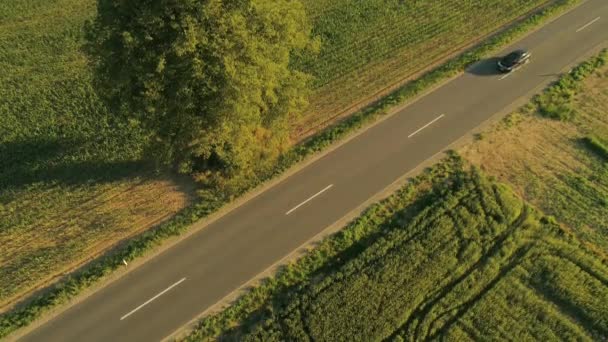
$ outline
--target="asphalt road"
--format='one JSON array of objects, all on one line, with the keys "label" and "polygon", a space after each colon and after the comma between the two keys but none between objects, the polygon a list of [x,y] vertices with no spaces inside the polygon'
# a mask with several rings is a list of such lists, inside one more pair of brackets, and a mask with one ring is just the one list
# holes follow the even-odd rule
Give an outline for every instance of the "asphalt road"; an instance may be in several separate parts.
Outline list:
[{"label": "asphalt road", "polygon": [[465,73],[385,120],[198,232],[167,250],[38,328],[22,339],[29,341],[151,341],[160,340],[329,226],[403,175],[530,91],[555,79],[561,71],[598,46],[606,43],[608,36],[608,0],[590,0],[504,51],[525,46],[532,52],[532,62],[506,76],[494,73],[494,60],[480,62]]}]

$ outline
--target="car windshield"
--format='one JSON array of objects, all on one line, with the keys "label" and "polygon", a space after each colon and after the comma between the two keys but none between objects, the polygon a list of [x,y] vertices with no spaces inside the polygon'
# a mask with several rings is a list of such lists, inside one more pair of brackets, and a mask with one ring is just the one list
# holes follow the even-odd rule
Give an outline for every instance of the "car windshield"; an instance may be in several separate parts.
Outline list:
[{"label": "car windshield", "polygon": [[517,61],[521,58],[524,53],[523,51],[517,51],[513,52],[504,57],[503,62],[507,64],[507,65],[511,65],[517,63]]}]

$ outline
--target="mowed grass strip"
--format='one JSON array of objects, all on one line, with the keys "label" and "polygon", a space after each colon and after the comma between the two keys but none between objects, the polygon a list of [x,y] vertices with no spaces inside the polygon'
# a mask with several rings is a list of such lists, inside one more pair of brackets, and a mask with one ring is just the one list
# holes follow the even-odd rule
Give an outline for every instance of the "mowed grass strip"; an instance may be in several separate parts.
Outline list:
[{"label": "mowed grass strip", "polygon": [[[504,339],[531,340],[596,340],[608,337],[608,314],[602,308],[608,306],[608,268],[551,220],[528,206],[505,186],[489,180],[476,170],[467,171],[458,162],[447,179],[436,180],[431,191],[386,221],[364,221],[369,230],[378,232],[367,239],[366,244],[337,255],[304,280],[276,294],[241,324],[224,332],[220,339],[231,341],[275,341],[346,340],[350,341],[451,339],[456,340]],[[203,336],[193,336],[190,340],[204,340]],[[380,231],[371,227],[385,225]]]},{"label": "mowed grass strip", "polygon": [[[608,260],[608,167],[604,153],[604,142],[608,137],[608,50],[586,63],[571,75],[567,75],[551,89],[542,95],[530,105],[510,115],[480,140],[460,151],[465,158],[488,173],[511,185],[517,193],[548,214],[552,215],[572,230],[574,234],[592,246]],[[562,108],[558,111],[551,111],[548,117],[545,108]],[[582,70],[586,76],[577,76]]]},{"label": "mowed grass strip", "polygon": [[109,114],[92,89],[90,71],[81,52],[83,22],[95,12],[95,1],[59,0],[22,0],[0,2],[0,118],[0,275],[0,309],[4,309],[35,290],[50,283],[124,239],[141,232],[165,220],[191,202],[190,186],[176,182],[164,175],[154,175],[139,160],[146,137],[140,128]]},{"label": "mowed grass strip", "polygon": [[367,1],[344,0],[303,0],[313,21],[313,33],[320,38],[322,45],[318,56],[303,56],[295,60],[294,64],[315,76],[315,91],[311,99],[311,105],[296,126],[296,134],[309,134],[338,116],[354,111],[353,105],[362,105],[388,87],[395,86],[424,69],[436,63],[441,59],[542,5],[553,2],[545,0],[506,0],[463,1],[459,0],[431,1],[373,0]]}]

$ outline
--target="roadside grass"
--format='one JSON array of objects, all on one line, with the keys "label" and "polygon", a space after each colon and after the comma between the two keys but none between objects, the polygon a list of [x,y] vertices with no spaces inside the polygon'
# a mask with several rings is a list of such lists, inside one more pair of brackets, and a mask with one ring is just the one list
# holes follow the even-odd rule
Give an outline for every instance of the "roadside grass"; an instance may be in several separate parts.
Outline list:
[{"label": "roadside grass", "polygon": [[[486,139],[475,142],[459,151],[463,157],[486,172],[509,184],[524,198],[571,229],[573,233],[608,260],[608,168],[606,162],[606,146],[604,142],[608,134],[608,53],[606,50],[582,66],[587,72],[580,73],[581,68],[577,68],[572,75],[567,75],[536,99],[528,106],[510,115],[491,132],[486,133]],[[567,117],[548,115],[542,109],[547,106],[566,106],[572,114]],[[565,93],[569,96],[555,95]]]},{"label": "roadside grass", "polygon": [[[65,222],[77,222],[69,229],[76,237],[82,231],[89,246],[67,239],[41,240],[40,246],[58,251],[54,271],[34,280],[36,273],[25,274],[22,279],[30,284],[4,292],[13,299],[3,298],[4,303],[12,302],[29,287],[34,288],[68,268],[112,245],[150,226],[135,224],[123,214],[137,207],[139,215],[150,218],[150,225],[177,211],[189,202],[192,186],[149,172],[147,166],[140,161],[142,149],[148,139],[142,129],[134,124],[111,115],[96,97],[90,83],[91,75],[79,50],[82,39],[82,22],[94,14],[94,1],[56,0],[50,1],[30,0],[0,3],[0,69],[10,71],[0,74],[0,217],[3,226],[21,227],[25,238],[41,221],[51,237],[60,236]],[[227,194],[215,192],[211,189],[199,189],[196,201],[165,222],[124,243],[109,255],[96,260],[88,266],[0,317],[0,338],[27,324],[49,309],[72,299],[83,289],[120,267],[123,259],[129,261],[140,256],[169,237],[180,234],[190,225],[240,195],[387,113],[391,108],[411,98],[436,83],[463,70],[466,66],[579,1],[575,0],[558,0],[545,10],[532,16],[515,26],[398,89],[386,97],[293,149],[282,158],[275,170],[252,179],[235,193]],[[34,249],[23,261],[33,269],[49,265]],[[70,260],[60,254],[60,249],[70,250],[73,245],[83,253]],[[90,216],[81,221],[70,219],[75,214],[64,209],[79,207],[83,209],[78,217]],[[5,238],[8,245],[21,233],[16,229],[8,229]],[[131,193],[141,193],[142,201],[128,204]],[[317,9],[335,10],[328,1]],[[100,211],[88,212],[87,205],[100,207]],[[124,213],[107,209],[124,205]],[[118,225],[112,230],[104,231],[104,224]],[[14,216],[17,207],[24,215]],[[19,216],[23,221],[13,222]]]},{"label": "roadside grass", "polygon": [[487,0],[474,2],[457,0],[431,1],[376,0],[366,1],[343,0],[303,0],[313,23],[313,33],[320,38],[322,44],[319,56],[304,56],[296,59],[294,64],[315,76],[314,92],[310,100],[311,104],[296,127],[296,135],[306,135],[314,132],[338,118],[355,111],[356,107],[366,104],[378,97],[379,93],[395,87],[444,58],[540,6],[552,2],[545,0]]},{"label": "roadside grass", "polygon": [[50,283],[124,239],[151,227],[170,217],[189,203],[191,198],[184,183],[177,183],[165,175],[153,175],[139,160],[145,137],[139,128],[110,116],[94,94],[87,65],[80,52],[81,24],[94,9],[93,2],[69,0],[41,1],[4,1],[0,5],[0,116],[0,261],[0,308],[6,308],[32,291]]},{"label": "roadside grass", "polygon": [[[457,156],[452,158],[418,178],[387,200],[374,206],[337,235],[324,241],[321,246],[285,269],[278,277],[255,289],[247,297],[258,304],[245,317],[234,317],[231,323],[218,321],[218,316],[205,319],[187,340],[268,341],[346,340],[350,341],[451,339],[456,340],[504,339],[529,340],[598,340],[608,336],[608,314],[604,309],[608,303],[608,267],[557,224],[527,205],[506,186],[490,180],[478,171],[466,169]],[[356,236],[356,242],[338,243],[352,236]],[[243,305],[243,298],[236,306]]]}]

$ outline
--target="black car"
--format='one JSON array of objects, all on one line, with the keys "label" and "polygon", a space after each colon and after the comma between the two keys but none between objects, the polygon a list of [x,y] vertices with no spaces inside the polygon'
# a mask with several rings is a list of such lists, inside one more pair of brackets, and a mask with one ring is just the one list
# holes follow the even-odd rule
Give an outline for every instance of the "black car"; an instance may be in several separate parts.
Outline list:
[{"label": "black car", "polygon": [[499,60],[497,64],[498,68],[501,72],[509,72],[526,63],[529,62],[531,54],[527,51],[520,49],[521,50],[516,50],[510,53]]}]

